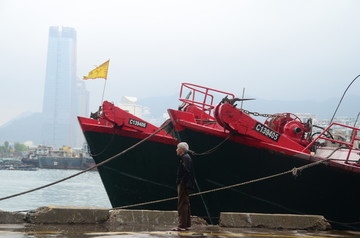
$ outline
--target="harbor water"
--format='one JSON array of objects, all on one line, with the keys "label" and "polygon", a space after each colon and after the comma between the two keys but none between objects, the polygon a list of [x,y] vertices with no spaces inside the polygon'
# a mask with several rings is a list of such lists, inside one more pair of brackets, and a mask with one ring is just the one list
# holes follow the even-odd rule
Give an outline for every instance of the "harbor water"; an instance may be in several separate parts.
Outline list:
[{"label": "harbor water", "polygon": [[[90,171],[65,181],[43,189],[16,197],[0,201],[0,210],[9,211],[23,211],[35,209],[42,206],[54,205],[63,206],[94,206],[107,208],[111,208],[111,205],[99,175],[97,171]],[[0,170],[0,179],[1,183],[0,188],[0,198],[19,193],[45,185],[56,181],[77,173],[81,171],[75,170],[41,169],[34,171],[10,170]]]}]

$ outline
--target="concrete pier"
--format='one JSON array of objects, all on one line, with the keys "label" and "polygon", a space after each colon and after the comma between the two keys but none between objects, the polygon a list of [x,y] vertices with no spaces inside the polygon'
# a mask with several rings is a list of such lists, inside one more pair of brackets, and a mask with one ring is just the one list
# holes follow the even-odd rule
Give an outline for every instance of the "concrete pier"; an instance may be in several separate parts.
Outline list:
[{"label": "concrete pier", "polygon": [[155,225],[172,225],[176,226],[178,222],[178,217],[176,211],[164,211],[150,210],[152,211],[146,210],[114,210],[110,212],[110,217],[107,222],[111,224],[120,225],[140,224]]},{"label": "concrete pier", "polygon": [[[25,223],[36,224],[102,224],[110,228],[125,225],[138,225],[138,224],[150,226],[176,226],[178,223],[178,216],[176,211],[139,210],[109,210],[104,208],[90,207],[75,207],[53,206],[46,206],[24,213],[16,213],[0,211],[0,224],[7,224]],[[327,222],[323,216],[302,215],[282,214],[235,213],[225,212],[220,214],[220,227],[243,228],[256,228],[279,229],[310,230],[327,230],[331,228],[330,224]],[[206,221],[197,217],[192,217],[192,224],[199,225],[207,225]]]},{"label": "concrete pier", "polygon": [[270,214],[248,213],[233,213],[227,212],[225,213],[221,213],[220,218],[220,226],[227,227],[257,228],[280,229],[312,230],[327,230],[331,228],[331,225],[326,220],[323,216],[313,215],[304,215],[282,214]]},{"label": "concrete pier", "polygon": [[25,221],[29,223],[44,224],[87,224],[102,223],[108,220],[110,215],[109,210],[104,208],[90,207],[76,207],[54,206],[45,206],[28,212],[25,217]]},{"label": "concrete pier", "polygon": [[0,210],[0,224],[16,224],[23,223],[25,222],[25,218],[26,214],[25,213],[21,213],[9,212]]},{"label": "concrete pier", "polygon": [[[313,219],[313,216],[303,216],[275,214],[224,213],[221,214],[221,221],[219,225],[208,225],[203,219],[196,217],[192,217],[192,226],[189,230],[183,231],[171,231],[177,224],[177,211],[123,210],[110,210],[102,208],[90,207],[66,207],[50,206],[48,207],[42,207],[26,213],[17,213],[0,211],[0,236],[16,238],[50,237],[67,238],[71,237],[82,238],[117,237],[141,237],[145,238],[160,237],[202,237],[206,238],[217,237],[258,237],[271,238],[275,237],[282,238],[290,237],[297,238],[301,238],[305,237],[312,238],[355,238],[360,237],[360,231],[348,230],[350,231],[324,230],[319,229],[328,229],[328,225],[313,225],[318,223],[318,219]],[[306,226],[303,225],[304,220],[309,219]],[[318,218],[322,221],[322,216]]]}]

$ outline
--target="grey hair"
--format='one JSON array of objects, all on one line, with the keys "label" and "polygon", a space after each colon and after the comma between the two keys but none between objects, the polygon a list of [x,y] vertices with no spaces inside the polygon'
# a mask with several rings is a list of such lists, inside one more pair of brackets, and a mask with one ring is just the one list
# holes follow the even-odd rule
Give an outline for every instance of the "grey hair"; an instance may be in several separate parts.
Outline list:
[{"label": "grey hair", "polygon": [[181,148],[185,150],[187,152],[189,149],[189,145],[185,142],[180,142],[177,146],[177,148]]}]

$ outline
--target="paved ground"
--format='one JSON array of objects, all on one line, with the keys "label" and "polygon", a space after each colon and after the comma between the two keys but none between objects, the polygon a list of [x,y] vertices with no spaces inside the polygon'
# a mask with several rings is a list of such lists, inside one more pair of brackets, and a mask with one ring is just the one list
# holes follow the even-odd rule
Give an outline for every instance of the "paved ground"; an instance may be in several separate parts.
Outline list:
[{"label": "paved ground", "polygon": [[351,238],[360,237],[360,231],[336,231],[332,230],[328,231],[313,231],[291,230],[273,230],[257,228],[256,229],[234,228],[227,228],[216,226],[197,225],[193,227],[188,231],[184,232],[177,232],[171,231],[171,226],[154,226],[134,225],[128,226],[110,227],[98,224],[99,225],[73,225],[75,224],[59,225],[19,224],[0,224],[0,237],[23,238],[43,238],[47,237],[66,238],[92,238],[99,237],[110,238],[119,237],[123,238],[136,237],[146,238],[163,237],[202,237],[217,238],[236,237],[287,238]]}]

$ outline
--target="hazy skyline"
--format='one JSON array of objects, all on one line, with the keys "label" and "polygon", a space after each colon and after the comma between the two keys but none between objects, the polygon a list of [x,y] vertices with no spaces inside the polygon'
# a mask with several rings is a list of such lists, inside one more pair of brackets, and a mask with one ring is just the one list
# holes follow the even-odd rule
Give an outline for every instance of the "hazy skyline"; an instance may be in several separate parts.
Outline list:
[{"label": "hazy skyline", "polygon": [[[311,99],[318,101],[333,97],[340,98],[346,87],[360,72],[360,17],[358,13],[360,2],[355,0],[351,1],[311,0],[306,1],[244,0],[215,1],[207,0],[202,1],[134,0],[125,1],[117,0],[91,1],[93,0],[61,1],[35,0],[30,2],[23,0],[1,0],[0,5],[0,28],[1,34],[0,53],[1,77],[0,126],[15,117],[27,111],[41,112],[44,90],[48,33],[49,26],[63,26],[75,28],[78,36],[77,55],[77,72],[80,79],[96,66],[110,59],[108,79],[104,100],[120,102],[122,96],[135,96],[139,98],[161,95],[178,94],[180,82],[189,82],[211,87],[241,95],[244,86],[247,96],[257,98],[295,100]],[[95,111],[100,104],[104,83],[104,79],[86,80],[86,86],[90,93],[90,111]],[[360,82],[356,81],[348,91],[348,95],[359,95]],[[355,117],[360,109],[357,102],[350,102],[345,99],[343,103],[353,103]],[[329,110],[333,110],[335,105],[330,105]]]}]

